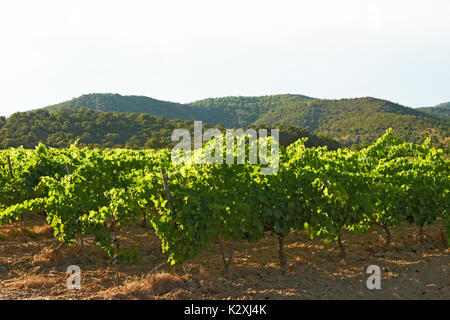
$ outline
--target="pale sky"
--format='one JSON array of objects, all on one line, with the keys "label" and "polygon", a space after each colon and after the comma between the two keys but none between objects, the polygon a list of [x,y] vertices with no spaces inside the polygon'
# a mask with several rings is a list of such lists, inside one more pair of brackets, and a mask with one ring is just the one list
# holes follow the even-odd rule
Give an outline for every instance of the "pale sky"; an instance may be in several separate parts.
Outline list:
[{"label": "pale sky", "polygon": [[450,100],[450,0],[378,0],[374,1],[348,0],[289,1],[285,0],[197,0],[123,1],[69,0],[11,1],[0,0],[0,116],[61,102],[86,93],[108,92],[126,95],[141,95],[177,102],[189,102],[203,98],[237,95],[262,95],[288,93],[333,99],[370,96],[386,99],[412,107],[431,106]]}]

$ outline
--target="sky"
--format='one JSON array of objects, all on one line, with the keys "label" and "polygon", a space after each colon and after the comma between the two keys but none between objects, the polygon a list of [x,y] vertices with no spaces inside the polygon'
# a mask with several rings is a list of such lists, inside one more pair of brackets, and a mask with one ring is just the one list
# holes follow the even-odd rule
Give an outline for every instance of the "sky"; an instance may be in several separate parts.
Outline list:
[{"label": "sky", "polygon": [[251,96],[288,93],[331,99],[373,96],[412,107],[430,106],[450,101],[450,0],[378,0],[374,1],[340,0],[291,1],[287,0],[162,0],[158,1],[72,0],[8,1],[0,0],[0,115],[8,116],[13,113],[51,105],[88,93],[118,93],[124,95],[143,95],[158,99],[184,103],[210,97],[235,96]]}]

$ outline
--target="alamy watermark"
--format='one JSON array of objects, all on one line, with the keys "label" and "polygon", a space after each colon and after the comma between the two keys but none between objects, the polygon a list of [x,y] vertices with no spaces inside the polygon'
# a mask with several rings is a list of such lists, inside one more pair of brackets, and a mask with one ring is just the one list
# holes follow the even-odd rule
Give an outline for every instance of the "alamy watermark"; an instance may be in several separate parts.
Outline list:
[{"label": "alamy watermark", "polygon": [[375,265],[370,265],[367,269],[367,273],[372,275],[367,279],[366,284],[366,285],[369,290],[379,289],[377,290],[381,289],[381,271],[379,266]]},{"label": "alamy watermark", "polygon": [[[244,131],[243,129],[226,129],[225,134],[216,128],[207,129],[203,134],[202,121],[194,121],[194,137],[192,142],[191,133],[186,129],[175,129],[172,134],[171,139],[172,142],[178,142],[172,150],[172,161],[178,164],[189,162],[200,164],[245,164],[247,159],[249,164],[257,164],[266,165],[266,167],[261,167],[261,174],[266,175],[272,175],[277,173],[279,168],[279,129],[271,129],[269,138],[267,134],[267,129],[259,129],[258,132],[254,129],[250,128]],[[204,142],[208,143],[202,148]]]},{"label": "alamy watermark", "polygon": [[69,276],[66,282],[67,289],[70,290],[80,290],[81,288],[81,270],[79,266],[75,265],[71,265],[67,268],[66,272]]}]

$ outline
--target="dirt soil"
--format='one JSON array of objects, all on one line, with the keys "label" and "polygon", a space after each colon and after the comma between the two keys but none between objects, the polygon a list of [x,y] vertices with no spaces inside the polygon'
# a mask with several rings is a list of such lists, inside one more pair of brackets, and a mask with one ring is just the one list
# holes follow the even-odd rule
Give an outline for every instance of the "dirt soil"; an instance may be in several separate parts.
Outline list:
[{"label": "dirt soil", "polygon": [[[44,215],[34,214],[24,218],[24,230],[22,234],[17,223],[0,226],[0,299],[446,299],[450,299],[450,251],[444,243],[441,221],[423,228],[424,235],[420,237],[418,227],[404,224],[392,230],[393,244],[388,252],[383,251],[384,235],[382,230],[375,227],[368,234],[356,235],[345,232],[343,239],[347,254],[345,260],[340,259],[338,245],[332,244],[327,246],[319,239],[310,240],[304,232],[294,232],[285,240],[285,250],[288,260],[287,271],[283,272],[278,263],[278,239],[269,232],[265,239],[257,243],[235,242],[235,253],[229,276],[224,276],[221,255],[217,245],[208,246],[196,259],[186,262],[185,267],[167,267],[153,272],[155,267],[167,261],[167,257],[161,252],[160,242],[151,227],[144,228],[137,226],[121,228],[120,235],[121,248],[139,249],[142,261],[137,264],[119,264],[120,288],[117,288],[115,268],[103,252],[91,238],[85,237],[83,249],[78,240],[73,246],[61,245],[53,238],[52,229],[46,224]],[[68,290],[66,286],[67,277],[66,270],[69,265],[78,265],[81,269],[82,285],[80,290]],[[370,290],[366,287],[367,269],[372,264],[381,268],[381,290]]]}]

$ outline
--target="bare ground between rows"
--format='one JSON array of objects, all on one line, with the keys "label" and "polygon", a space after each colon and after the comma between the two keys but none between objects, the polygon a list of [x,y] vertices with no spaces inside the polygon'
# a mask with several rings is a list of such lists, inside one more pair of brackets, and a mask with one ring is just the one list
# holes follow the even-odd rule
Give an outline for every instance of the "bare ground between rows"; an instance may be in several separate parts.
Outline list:
[{"label": "bare ground between rows", "polygon": [[[210,245],[194,259],[186,263],[187,269],[168,267],[153,274],[153,269],[168,259],[161,251],[160,241],[152,229],[135,226],[122,228],[119,236],[121,248],[138,249],[142,255],[140,263],[132,265],[120,264],[120,290],[115,285],[116,276],[115,269],[103,252],[90,237],[85,238],[83,250],[77,241],[72,247],[56,244],[52,231],[42,215],[35,214],[24,217],[25,230],[22,236],[17,223],[0,226],[0,299],[450,299],[450,250],[444,246],[441,221],[424,227],[425,237],[419,236],[417,227],[404,224],[392,230],[393,243],[390,251],[383,252],[384,239],[382,229],[373,228],[368,234],[359,235],[344,233],[343,240],[347,250],[346,260],[340,259],[338,245],[325,246],[320,239],[311,240],[304,232],[292,232],[285,242],[285,250],[288,260],[287,271],[283,273],[278,264],[277,238],[269,233],[258,243],[235,242],[235,253],[229,279],[223,275],[223,267],[218,245]],[[82,271],[82,290],[70,291],[66,288],[66,270],[69,265],[78,265]],[[371,264],[381,267],[381,290],[367,290],[366,281],[369,276],[366,271]]]}]

